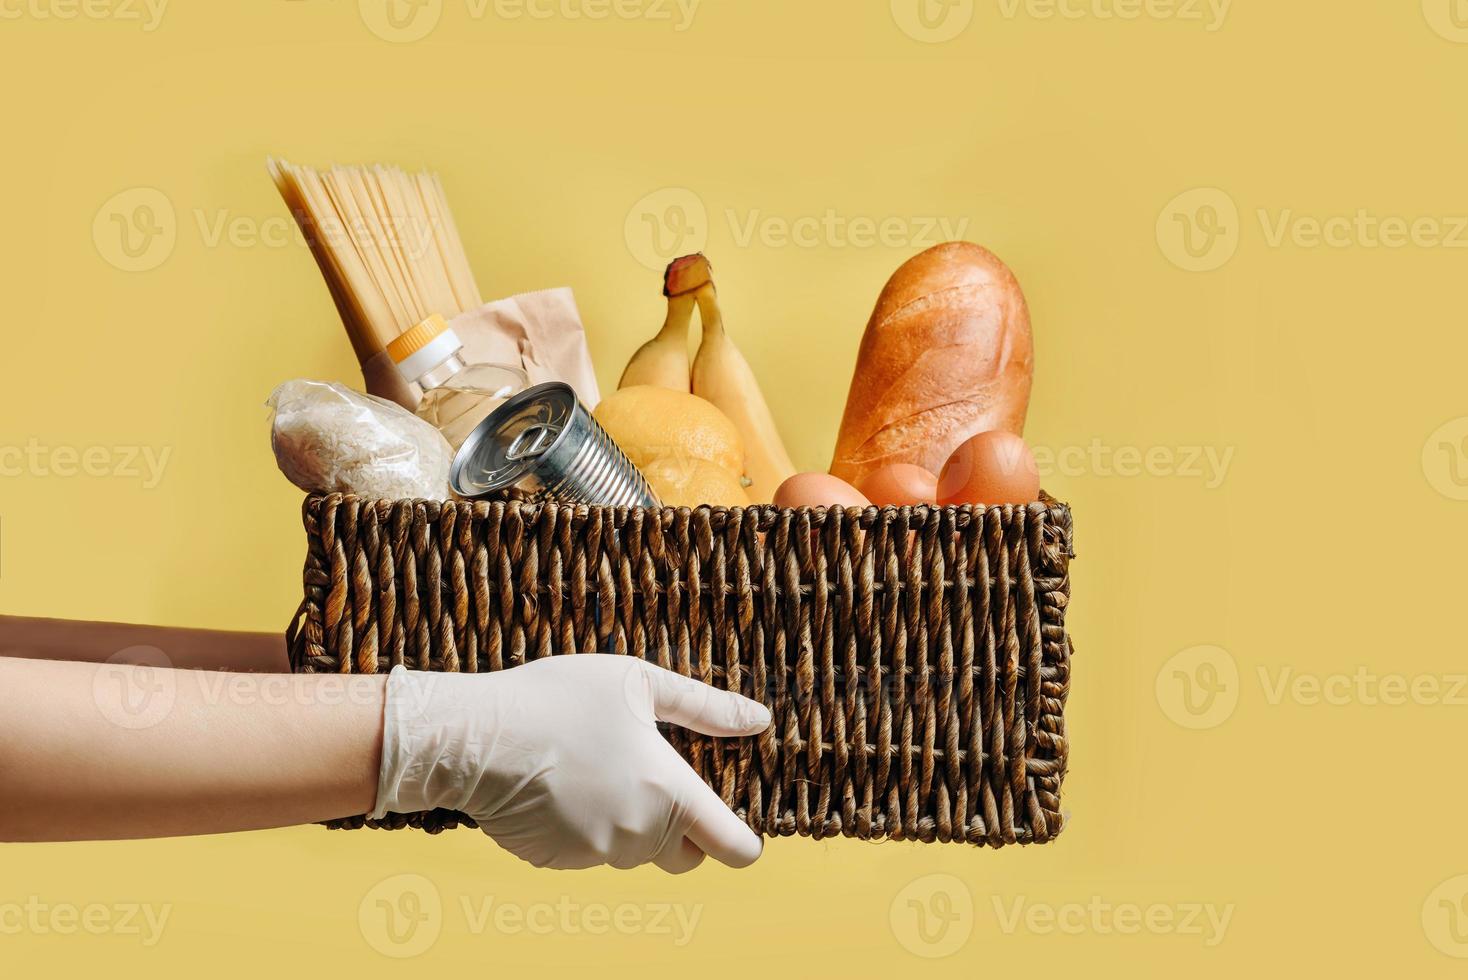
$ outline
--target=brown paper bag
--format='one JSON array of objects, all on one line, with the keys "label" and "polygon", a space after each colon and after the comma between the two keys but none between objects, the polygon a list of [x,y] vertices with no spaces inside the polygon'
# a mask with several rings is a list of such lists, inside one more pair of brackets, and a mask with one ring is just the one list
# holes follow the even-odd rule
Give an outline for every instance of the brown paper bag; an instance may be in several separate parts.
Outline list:
[{"label": "brown paper bag", "polygon": [[[560,287],[498,300],[450,319],[450,326],[464,343],[463,359],[467,362],[508,364],[524,368],[532,384],[559,380],[571,385],[587,408],[595,408],[601,398],[580,316],[571,288]],[[421,395],[416,386],[403,382],[385,353],[362,365],[368,392],[414,409]]]},{"label": "brown paper bag", "polygon": [[450,324],[465,344],[464,359],[471,362],[516,364],[522,366],[533,384],[559,380],[570,385],[588,408],[595,408],[601,398],[579,312],[571,289],[563,287],[525,294],[492,302],[454,318]]}]

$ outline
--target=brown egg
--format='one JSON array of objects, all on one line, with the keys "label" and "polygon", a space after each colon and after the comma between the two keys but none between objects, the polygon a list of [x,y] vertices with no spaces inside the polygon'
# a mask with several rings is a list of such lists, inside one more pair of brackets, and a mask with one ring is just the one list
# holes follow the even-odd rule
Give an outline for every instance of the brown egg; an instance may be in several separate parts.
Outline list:
[{"label": "brown egg", "polygon": [[1026,504],[1039,500],[1040,482],[1036,460],[1022,438],[1006,431],[998,430],[979,434],[960,445],[944,466],[938,481],[938,500],[940,504]]},{"label": "brown egg", "polygon": [[896,463],[874,470],[860,480],[857,489],[876,506],[900,506],[937,503],[938,477],[921,466],[904,463]]},{"label": "brown egg", "polygon": [[773,502],[779,508],[817,507],[864,508],[870,505],[870,501],[852,486],[839,478],[823,473],[800,473],[787,479],[775,492]]}]

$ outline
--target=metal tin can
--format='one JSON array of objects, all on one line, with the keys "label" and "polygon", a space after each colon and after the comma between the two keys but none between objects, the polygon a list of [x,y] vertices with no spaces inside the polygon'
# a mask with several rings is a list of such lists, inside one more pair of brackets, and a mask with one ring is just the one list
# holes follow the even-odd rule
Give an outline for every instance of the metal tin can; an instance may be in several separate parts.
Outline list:
[{"label": "metal tin can", "polygon": [[531,387],[514,396],[484,419],[468,436],[454,458],[449,483],[456,494],[465,499],[482,499],[512,488],[523,491],[536,500],[632,507],[661,507],[646,479],[602,428],[568,384],[551,382]]}]

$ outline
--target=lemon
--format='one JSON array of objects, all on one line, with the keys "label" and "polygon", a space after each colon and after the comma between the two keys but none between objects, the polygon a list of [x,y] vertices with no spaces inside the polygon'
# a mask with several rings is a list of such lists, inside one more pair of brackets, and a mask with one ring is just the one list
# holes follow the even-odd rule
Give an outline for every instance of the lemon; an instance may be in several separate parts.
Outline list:
[{"label": "lemon", "polygon": [[725,506],[750,506],[750,500],[738,475],[720,465],[701,459],[665,456],[654,460],[643,469],[643,473],[663,504],[670,507]]},{"label": "lemon", "polygon": [[736,425],[710,402],[688,393],[654,386],[634,386],[621,389],[603,399],[593,413],[605,431],[639,469],[646,470],[654,461],[665,458],[680,460],[703,460],[717,465],[737,477],[745,470],[745,447]]}]

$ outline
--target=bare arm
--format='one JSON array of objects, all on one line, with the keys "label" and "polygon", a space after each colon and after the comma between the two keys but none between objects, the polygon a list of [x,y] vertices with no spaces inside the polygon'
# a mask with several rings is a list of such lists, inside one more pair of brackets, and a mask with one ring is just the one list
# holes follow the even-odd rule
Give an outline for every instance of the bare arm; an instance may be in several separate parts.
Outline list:
[{"label": "bare arm", "polygon": [[375,803],[381,747],[384,677],[244,674],[134,666],[0,658],[0,841],[42,841],[134,838],[217,833],[295,825],[369,812]]},{"label": "bare arm", "polygon": [[[250,633],[8,616],[0,615],[0,657],[96,662],[106,662],[128,651],[146,647],[158,651],[172,667],[274,673],[290,672],[284,638],[280,633]],[[137,658],[123,656],[130,663]]]}]

